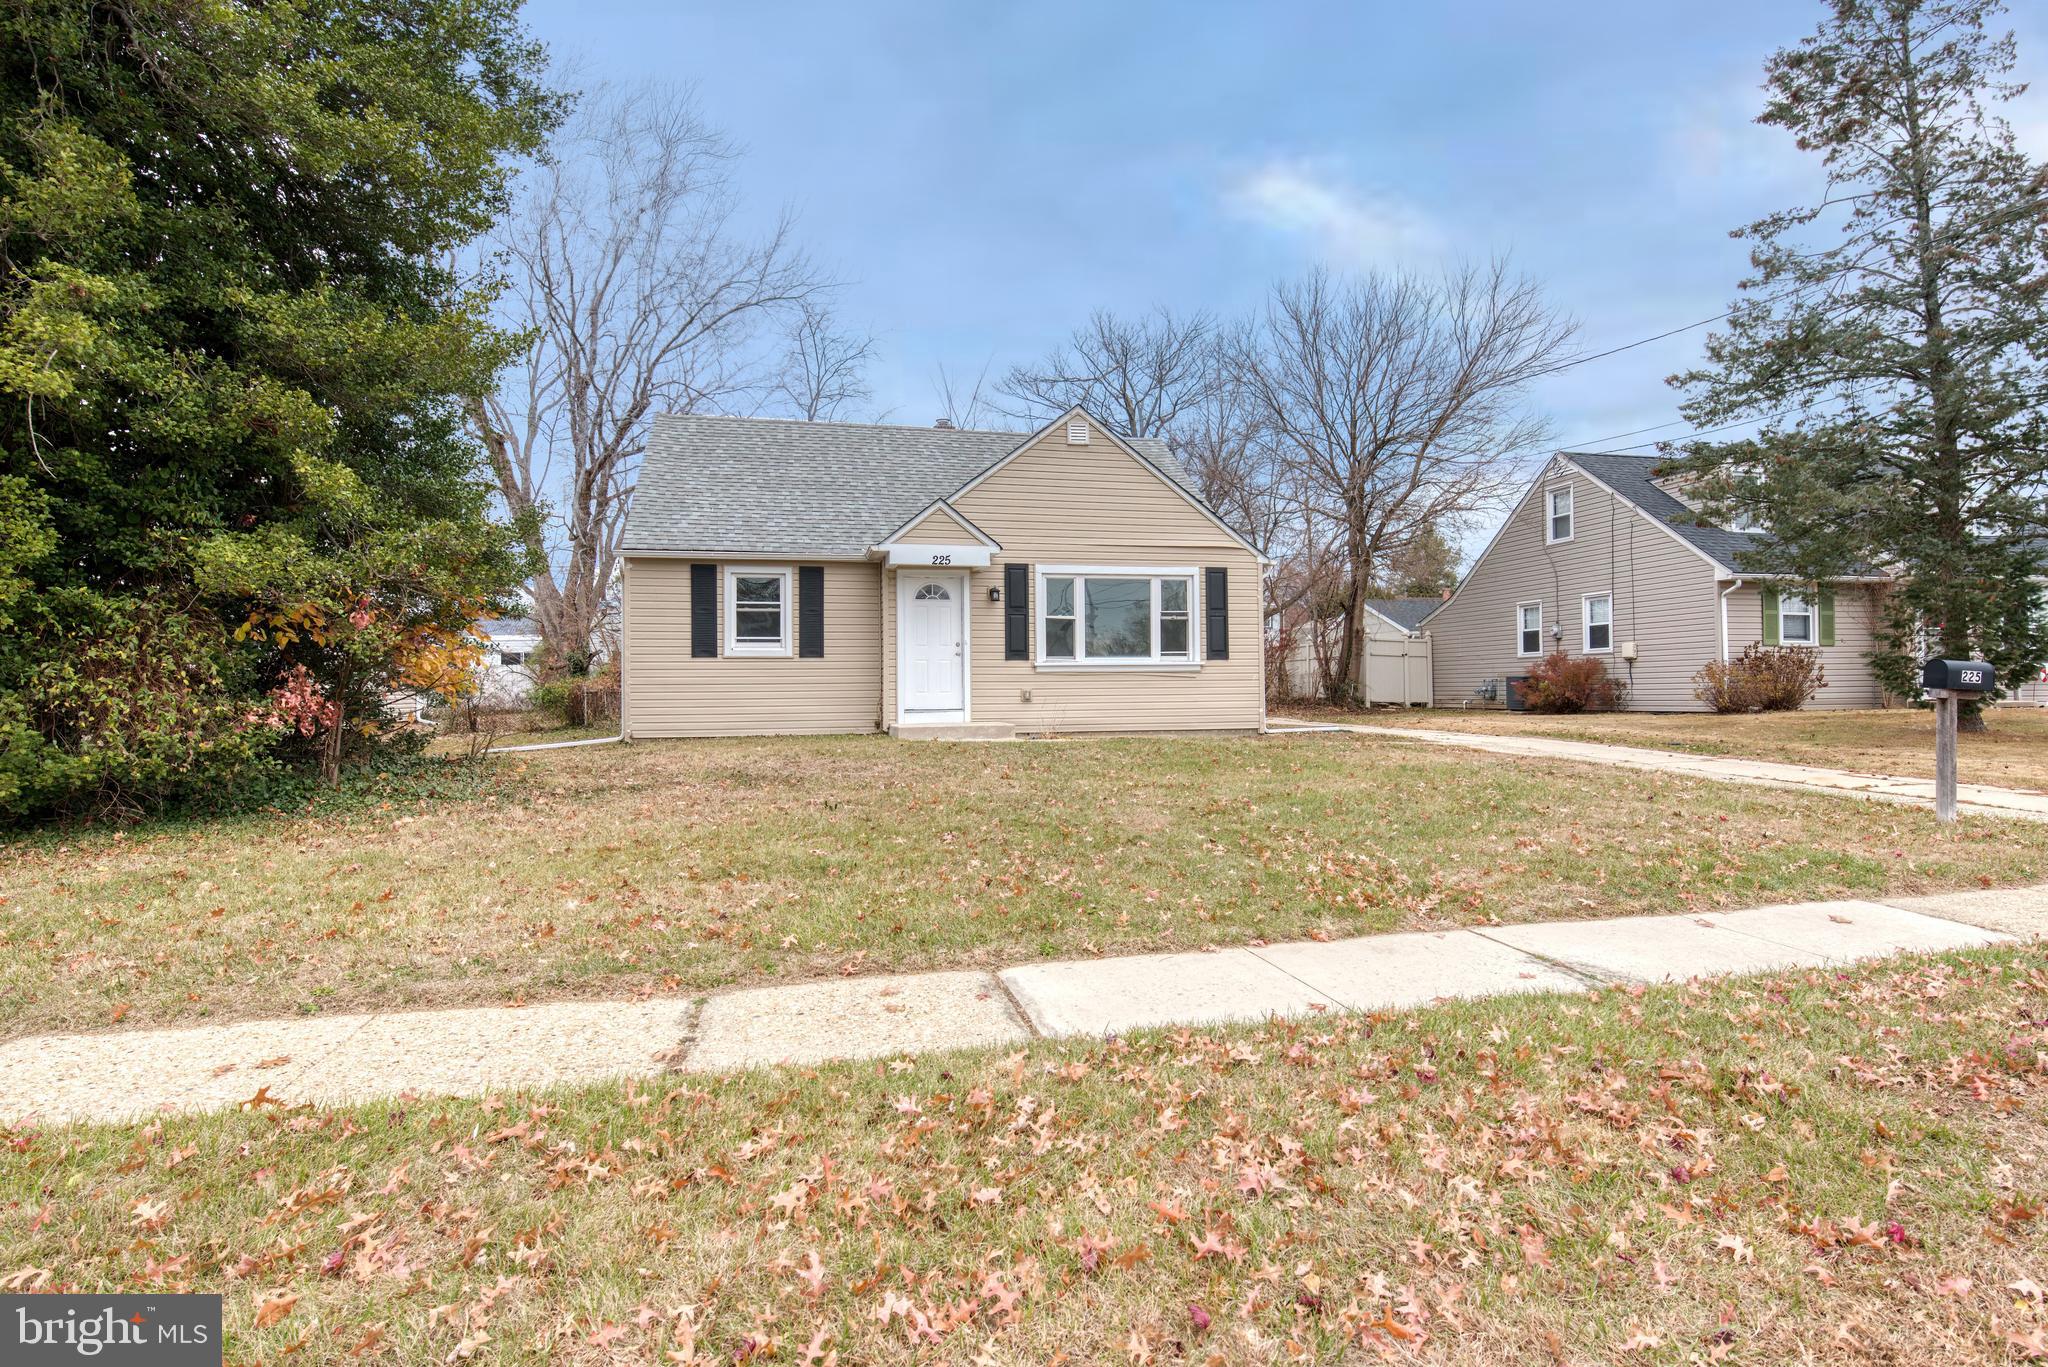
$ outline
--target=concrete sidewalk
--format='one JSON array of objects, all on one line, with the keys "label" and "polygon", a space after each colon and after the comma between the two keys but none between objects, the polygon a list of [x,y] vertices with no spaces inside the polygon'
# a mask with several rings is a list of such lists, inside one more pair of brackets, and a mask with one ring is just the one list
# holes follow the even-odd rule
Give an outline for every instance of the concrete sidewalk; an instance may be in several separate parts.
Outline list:
[{"label": "concrete sidewalk", "polygon": [[1838,964],[1901,952],[1969,947],[2048,935],[2048,887],[1896,900],[1808,903],[1739,911],[1382,935],[1338,941],[1026,965],[997,972],[962,971],[848,979],[739,990],[696,1001],[674,998],[362,1015],[22,1039],[0,1046],[0,1124],[121,1121],[160,1112],[212,1110],[268,1102],[336,1104],[416,1094],[463,1094],[843,1058],[889,1057],[959,1047],[1016,1045],[1035,1037],[1122,1032],[1155,1026],[1253,1020],[1323,1011],[1401,1009],[1448,998],[1577,991],[1596,986]]},{"label": "concrete sidewalk", "polygon": [[[1648,748],[1532,736],[1506,736],[1409,727],[1304,722],[1277,716],[1268,720],[1273,735],[1335,731],[1477,750],[1520,757],[1556,759],[1692,775],[1716,780],[1831,793],[1870,800],[1932,807],[1934,795],[1932,779],[1872,775],[1805,765],[1718,756],[1691,755]],[[2048,793],[1962,783],[1958,788],[1958,808],[1960,813],[2048,821]]]}]

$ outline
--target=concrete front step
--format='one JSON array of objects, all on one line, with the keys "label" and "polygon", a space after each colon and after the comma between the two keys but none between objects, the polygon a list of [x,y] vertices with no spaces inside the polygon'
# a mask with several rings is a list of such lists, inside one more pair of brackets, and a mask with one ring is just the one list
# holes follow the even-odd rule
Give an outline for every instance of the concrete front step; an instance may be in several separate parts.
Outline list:
[{"label": "concrete front step", "polygon": [[972,741],[1006,741],[1016,739],[1016,727],[1011,723],[900,723],[889,727],[889,734],[894,738],[906,740]]}]

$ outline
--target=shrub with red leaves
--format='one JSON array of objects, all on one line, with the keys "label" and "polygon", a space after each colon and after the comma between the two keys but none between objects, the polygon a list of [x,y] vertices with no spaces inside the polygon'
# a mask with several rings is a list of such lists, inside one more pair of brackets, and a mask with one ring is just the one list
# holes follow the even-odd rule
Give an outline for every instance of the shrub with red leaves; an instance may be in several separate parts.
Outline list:
[{"label": "shrub with red leaves", "polygon": [[1527,680],[1520,688],[1527,710],[1550,713],[1573,713],[1614,710],[1620,706],[1625,686],[1610,675],[1602,661],[1586,656],[1574,657],[1559,649],[1543,658],[1530,668]]}]

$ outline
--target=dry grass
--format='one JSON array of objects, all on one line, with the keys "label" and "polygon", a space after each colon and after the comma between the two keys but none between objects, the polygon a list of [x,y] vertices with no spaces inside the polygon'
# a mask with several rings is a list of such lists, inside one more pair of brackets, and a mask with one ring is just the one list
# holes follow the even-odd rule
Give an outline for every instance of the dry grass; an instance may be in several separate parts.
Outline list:
[{"label": "dry grass", "polygon": [[[1368,713],[1311,705],[1275,705],[1275,715],[1378,725],[1414,726],[1505,735],[1534,735],[1815,765],[1888,776],[1933,777],[1934,721],[1932,711],[1910,708],[1861,711],[1806,711],[1751,715],[1616,713],[1565,716],[1426,709],[1379,709]],[[1988,732],[1960,737],[1959,778],[1965,782],[2048,792],[2048,709],[2002,708],[1988,714]]]},{"label": "dry grass", "polygon": [[361,1009],[697,990],[735,983],[1479,923],[1638,913],[2048,880],[2048,824],[1969,822],[1946,832],[1921,810],[1681,778],[1436,751],[1357,736],[1119,739],[992,746],[912,745],[871,737],[648,744],[505,757],[485,797],[320,817],[275,817],[16,844],[0,853],[0,1036]]},{"label": "dry grass", "polygon": [[533,1095],[322,1110],[274,1108],[126,1127],[0,1133],[0,1284],[12,1289],[224,1292],[231,1361],[553,1363],[1075,1362],[1260,1364],[1299,1361],[1979,1364],[2047,1354],[2048,956],[2035,946],[1578,998],[1499,999],[1397,1015],[1032,1046],[1009,1056],[977,1053]]}]

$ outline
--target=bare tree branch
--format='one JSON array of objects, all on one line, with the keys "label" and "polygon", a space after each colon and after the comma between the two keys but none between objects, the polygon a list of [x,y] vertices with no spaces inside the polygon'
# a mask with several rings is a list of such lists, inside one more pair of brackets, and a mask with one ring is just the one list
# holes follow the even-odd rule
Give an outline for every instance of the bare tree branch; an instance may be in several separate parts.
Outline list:
[{"label": "bare tree branch", "polygon": [[827,288],[792,242],[786,217],[759,238],[745,238],[731,226],[736,205],[726,173],[736,150],[701,118],[688,92],[660,86],[598,91],[588,98],[547,161],[530,169],[519,204],[494,243],[510,271],[509,321],[534,341],[494,395],[475,396],[466,408],[512,512],[545,511],[542,535],[549,569],[531,583],[536,616],[557,660],[584,659],[617,565],[624,518],[652,417],[657,413],[715,410],[747,399],[772,383],[755,366],[758,333],[780,313],[798,314]]},{"label": "bare tree branch", "polygon": [[1548,432],[1525,402],[1528,383],[1566,354],[1575,326],[1545,304],[1538,288],[1497,261],[1486,268],[1463,267],[1438,278],[1374,274],[1345,285],[1320,272],[1275,290],[1262,318],[1229,339],[1230,366],[1271,447],[1276,480],[1304,528],[1324,529],[1339,552],[1345,578],[1343,644],[1334,685],[1349,693],[1363,673],[1363,602],[1391,556],[1433,532],[1448,537],[1475,514],[1501,505],[1519,477],[1521,464]]},{"label": "bare tree branch", "polygon": [[1098,309],[1085,327],[1074,330],[1065,347],[1050,354],[1035,366],[1012,366],[997,388],[1007,401],[1002,411],[1030,425],[1040,424],[1079,404],[1124,436],[1166,436],[1179,421],[1207,400],[1218,377],[1212,350],[1214,322],[1204,313],[1180,317],[1162,306],[1135,322]]},{"label": "bare tree branch", "polygon": [[851,408],[872,398],[866,379],[866,368],[875,353],[873,337],[838,329],[830,309],[814,298],[801,303],[787,330],[782,365],[769,396],[770,402],[808,421],[839,419]]}]

